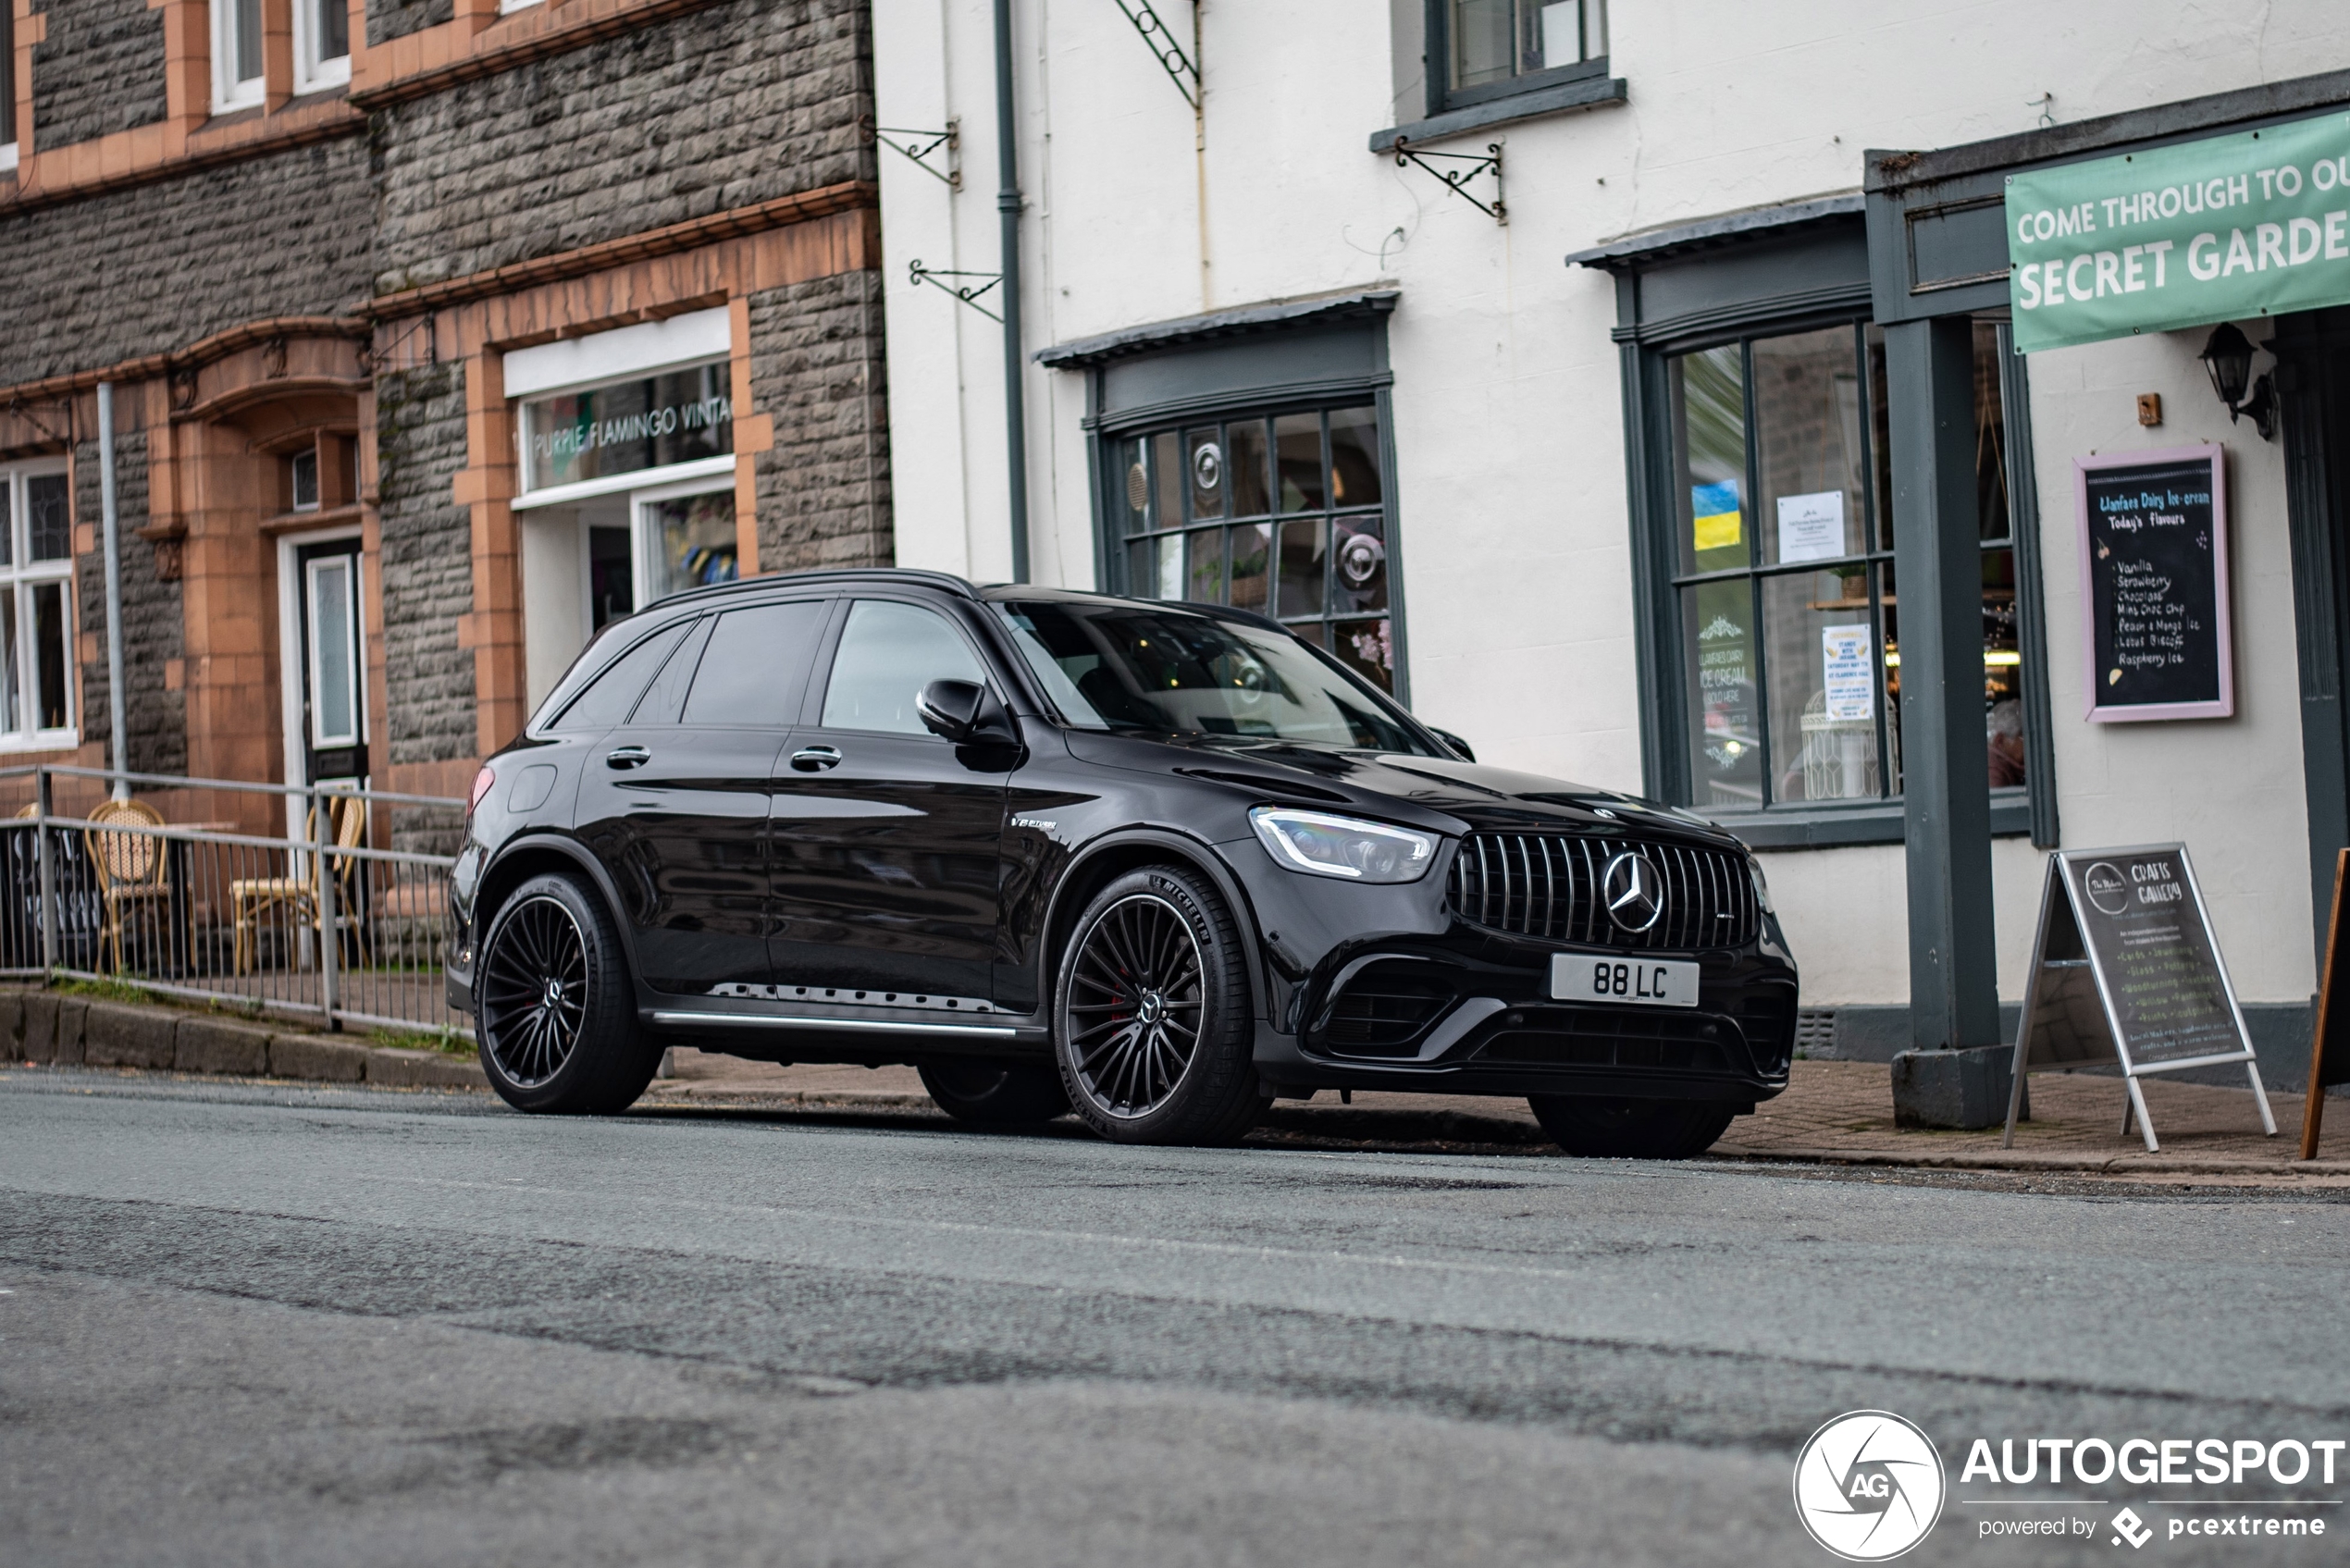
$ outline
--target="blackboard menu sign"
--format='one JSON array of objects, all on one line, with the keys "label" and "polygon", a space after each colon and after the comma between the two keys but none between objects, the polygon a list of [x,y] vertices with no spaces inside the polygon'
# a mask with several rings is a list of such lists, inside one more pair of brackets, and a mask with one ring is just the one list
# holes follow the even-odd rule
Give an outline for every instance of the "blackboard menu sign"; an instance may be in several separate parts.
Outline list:
[{"label": "blackboard menu sign", "polygon": [[2211,445],[2075,461],[2076,501],[2079,522],[2088,719],[2106,722],[2225,717],[2233,713],[2227,529],[2221,447]]},{"label": "blackboard menu sign", "polygon": [[[2245,1063],[2267,1132],[2276,1132],[2250,1043],[2184,846],[2175,844],[2126,848],[2065,851],[2051,855],[2016,1051],[2014,1080],[2018,1104],[2026,1071],[2117,1061],[2121,1068],[2131,1109],[2150,1152],[2158,1148],[2137,1080],[2150,1074],[2237,1062]],[[2016,1106],[2011,1105],[2008,1139],[2012,1140]]]}]

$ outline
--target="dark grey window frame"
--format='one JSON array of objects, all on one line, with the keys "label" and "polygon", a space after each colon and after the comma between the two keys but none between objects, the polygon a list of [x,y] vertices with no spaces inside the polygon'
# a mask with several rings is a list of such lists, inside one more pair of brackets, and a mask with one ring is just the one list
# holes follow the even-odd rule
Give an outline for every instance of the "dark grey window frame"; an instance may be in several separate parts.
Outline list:
[{"label": "dark grey window frame", "polygon": [[1571,65],[1515,75],[1507,80],[1463,89],[1451,89],[1452,41],[1450,23],[1451,0],[1425,0],[1426,113],[1429,117],[1579,82],[1602,80],[1608,77],[1610,56],[1602,55]]},{"label": "dark grey window frame", "polygon": [[[1676,355],[1751,339],[1848,325],[1871,319],[1871,291],[1864,283],[1827,284],[1800,294],[1720,300],[1665,320],[1642,320],[1639,262],[1676,253],[1725,250],[1744,239],[1780,239],[1782,231],[1749,223],[1732,230],[1711,225],[1678,246],[1666,242],[1569,257],[1611,269],[1617,277],[1626,430],[1626,455],[1645,789],[1653,798],[1692,806],[1693,772],[1688,751],[1687,673],[1683,662],[1676,531],[1680,518],[1674,492],[1667,361]],[[2025,786],[1991,792],[1990,815],[1994,836],[2025,836],[2045,848],[2058,842],[2053,728],[2047,707],[2047,665],[2036,483],[2034,476],[2028,393],[2022,360],[2002,354],[2001,393],[2017,588],[2018,645],[2024,667]],[[1757,847],[1792,849],[1905,842],[1907,811],[1901,793],[1874,801],[1775,806],[1749,812],[1694,806]],[[1788,209],[1790,229],[1846,219],[1855,202]]]}]

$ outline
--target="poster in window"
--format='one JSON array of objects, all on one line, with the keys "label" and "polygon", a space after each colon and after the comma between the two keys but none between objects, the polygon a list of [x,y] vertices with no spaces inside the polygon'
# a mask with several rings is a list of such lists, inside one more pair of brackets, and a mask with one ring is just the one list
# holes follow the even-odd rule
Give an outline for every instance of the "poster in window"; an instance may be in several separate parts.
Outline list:
[{"label": "poster in window", "polygon": [[1788,564],[1836,559],[1845,554],[1845,496],[1840,490],[1777,498],[1776,504],[1780,562]]},{"label": "poster in window", "polygon": [[1822,627],[1824,668],[1824,713],[1828,722],[1843,723],[1866,722],[1873,719],[1874,675],[1871,656],[1871,627],[1867,623]]},{"label": "poster in window", "polygon": [[2209,445],[2075,460],[2075,483],[2084,616],[2083,647],[2089,721],[2101,722],[2229,717],[2233,709],[2228,539],[2222,448]]}]

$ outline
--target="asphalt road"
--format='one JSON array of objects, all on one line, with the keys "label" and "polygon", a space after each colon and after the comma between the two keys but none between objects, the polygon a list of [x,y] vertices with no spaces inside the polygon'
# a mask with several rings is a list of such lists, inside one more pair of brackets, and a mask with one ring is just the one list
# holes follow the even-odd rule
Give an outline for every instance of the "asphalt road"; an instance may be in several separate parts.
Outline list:
[{"label": "asphalt road", "polygon": [[[1960,1500],[1959,1462],[1973,1436],[2350,1437],[2350,1208],[2320,1196],[2000,1191],[1974,1186],[1500,1154],[1125,1150],[1071,1134],[995,1136],[873,1119],[641,1113],[600,1122],[524,1119],[475,1096],[180,1083],[73,1072],[6,1071],[0,1080],[0,1552],[7,1563],[1812,1563],[1833,1562],[1800,1533],[1789,1494],[1793,1455],[1821,1421],[1857,1407],[1899,1411],[1936,1437]],[[2109,1542],[1982,1541],[1982,1522],[2018,1509],[1956,1501],[1910,1562],[2115,1561]],[[2163,1562],[2339,1561],[2341,1534],[2318,1543],[2156,1541]]]}]

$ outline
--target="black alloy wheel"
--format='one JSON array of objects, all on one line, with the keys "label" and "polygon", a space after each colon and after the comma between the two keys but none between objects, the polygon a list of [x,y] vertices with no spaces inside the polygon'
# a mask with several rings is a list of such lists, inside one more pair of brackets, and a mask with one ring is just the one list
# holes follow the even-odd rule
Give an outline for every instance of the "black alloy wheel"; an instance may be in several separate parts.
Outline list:
[{"label": "black alloy wheel", "polygon": [[571,911],[557,898],[543,895],[518,901],[501,919],[499,940],[487,956],[478,994],[485,1043],[505,1077],[519,1089],[536,1089],[550,1081],[571,1057],[586,1020],[588,973],[585,941]]},{"label": "black alloy wheel", "polygon": [[1042,1125],[1068,1113],[1070,1102],[1054,1067],[972,1060],[927,1062],[917,1066],[921,1081],[934,1102],[953,1118],[976,1126]]},{"label": "black alloy wheel", "polygon": [[599,896],[567,875],[549,874],[529,879],[500,908],[482,945],[475,991],[480,1057],[494,1088],[517,1109],[554,1113],[609,1114],[624,1109],[640,1094],[658,1065],[659,1050],[638,1029],[626,966],[616,931]]},{"label": "black alloy wheel", "polygon": [[1246,1131],[1263,1105],[1254,1068],[1248,981],[1233,920],[1213,888],[1189,870],[1167,865],[1127,873],[1102,890],[1079,919],[1062,965],[1055,1032],[1056,1051],[1070,1104],[1092,1129],[1118,1142],[1169,1144],[1230,1142]]},{"label": "black alloy wheel", "polygon": [[1736,1106],[1703,1101],[1586,1096],[1530,1095],[1528,1103],[1539,1122],[1567,1154],[1580,1156],[1680,1159],[1701,1154],[1721,1137],[1737,1113]]}]

